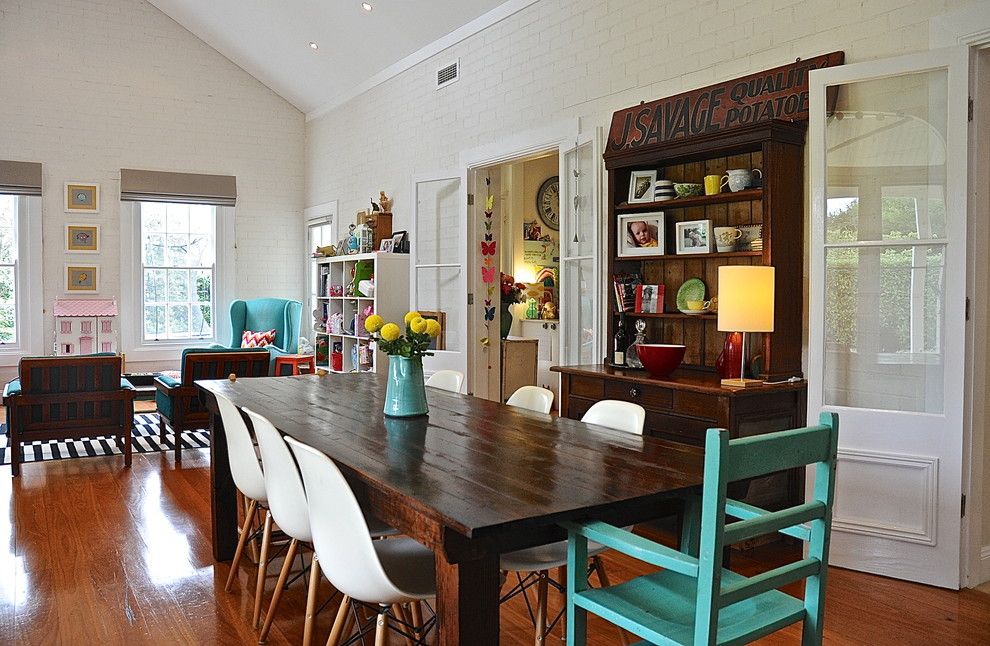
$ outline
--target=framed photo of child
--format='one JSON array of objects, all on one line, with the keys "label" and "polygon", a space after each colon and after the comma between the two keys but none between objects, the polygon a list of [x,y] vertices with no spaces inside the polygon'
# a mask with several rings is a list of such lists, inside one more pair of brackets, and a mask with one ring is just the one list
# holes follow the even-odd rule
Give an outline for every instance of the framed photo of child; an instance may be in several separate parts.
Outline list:
[{"label": "framed photo of child", "polygon": [[664,212],[650,212],[644,213],[623,215],[618,217],[617,234],[617,248],[619,257],[627,257],[649,255],[660,255],[665,253],[664,237]]},{"label": "framed photo of child", "polygon": [[676,223],[675,228],[676,254],[712,253],[712,224],[710,220],[697,220]]}]

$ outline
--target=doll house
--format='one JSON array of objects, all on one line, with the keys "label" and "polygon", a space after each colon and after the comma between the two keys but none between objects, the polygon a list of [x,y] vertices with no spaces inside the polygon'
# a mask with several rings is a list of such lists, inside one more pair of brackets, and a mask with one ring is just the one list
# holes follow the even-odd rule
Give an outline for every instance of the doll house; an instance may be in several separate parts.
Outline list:
[{"label": "doll house", "polygon": [[115,299],[56,299],[53,310],[55,319],[54,340],[54,352],[56,356],[80,355],[101,352],[117,352],[117,324],[118,308]]}]

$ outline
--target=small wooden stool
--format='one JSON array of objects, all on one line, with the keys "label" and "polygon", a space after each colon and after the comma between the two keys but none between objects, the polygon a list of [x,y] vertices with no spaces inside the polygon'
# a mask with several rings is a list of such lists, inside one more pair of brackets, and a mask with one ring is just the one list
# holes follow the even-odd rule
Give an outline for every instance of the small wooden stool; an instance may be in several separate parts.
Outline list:
[{"label": "small wooden stool", "polygon": [[[294,354],[276,356],[274,367],[274,376],[281,376],[307,374],[311,374],[315,373],[315,362],[314,355]],[[290,373],[283,373],[283,367],[291,367]],[[305,372],[300,368],[306,368]]]}]

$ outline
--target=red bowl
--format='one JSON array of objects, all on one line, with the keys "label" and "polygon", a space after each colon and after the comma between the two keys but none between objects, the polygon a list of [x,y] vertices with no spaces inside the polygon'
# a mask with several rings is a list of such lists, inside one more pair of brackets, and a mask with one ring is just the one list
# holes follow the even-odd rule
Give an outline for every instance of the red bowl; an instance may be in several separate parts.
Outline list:
[{"label": "red bowl", "polygon": [[666,377],[680,365],[684,357],[686,349],[686,345],[658,344],[637,344],[638,357],[652,377]]}]

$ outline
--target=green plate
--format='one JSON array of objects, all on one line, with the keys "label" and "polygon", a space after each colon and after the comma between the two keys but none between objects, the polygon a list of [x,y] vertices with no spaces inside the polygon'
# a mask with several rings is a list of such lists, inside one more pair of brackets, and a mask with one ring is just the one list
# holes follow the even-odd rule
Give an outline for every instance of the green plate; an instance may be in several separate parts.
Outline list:
[{"label": "green plate", "polygon": [[677,292],[676,301],[676,305],[679,310],[688,310],[687,301],[705,300],[706,287],[702,280],[698,278],[690,278],[684,282]]}]

